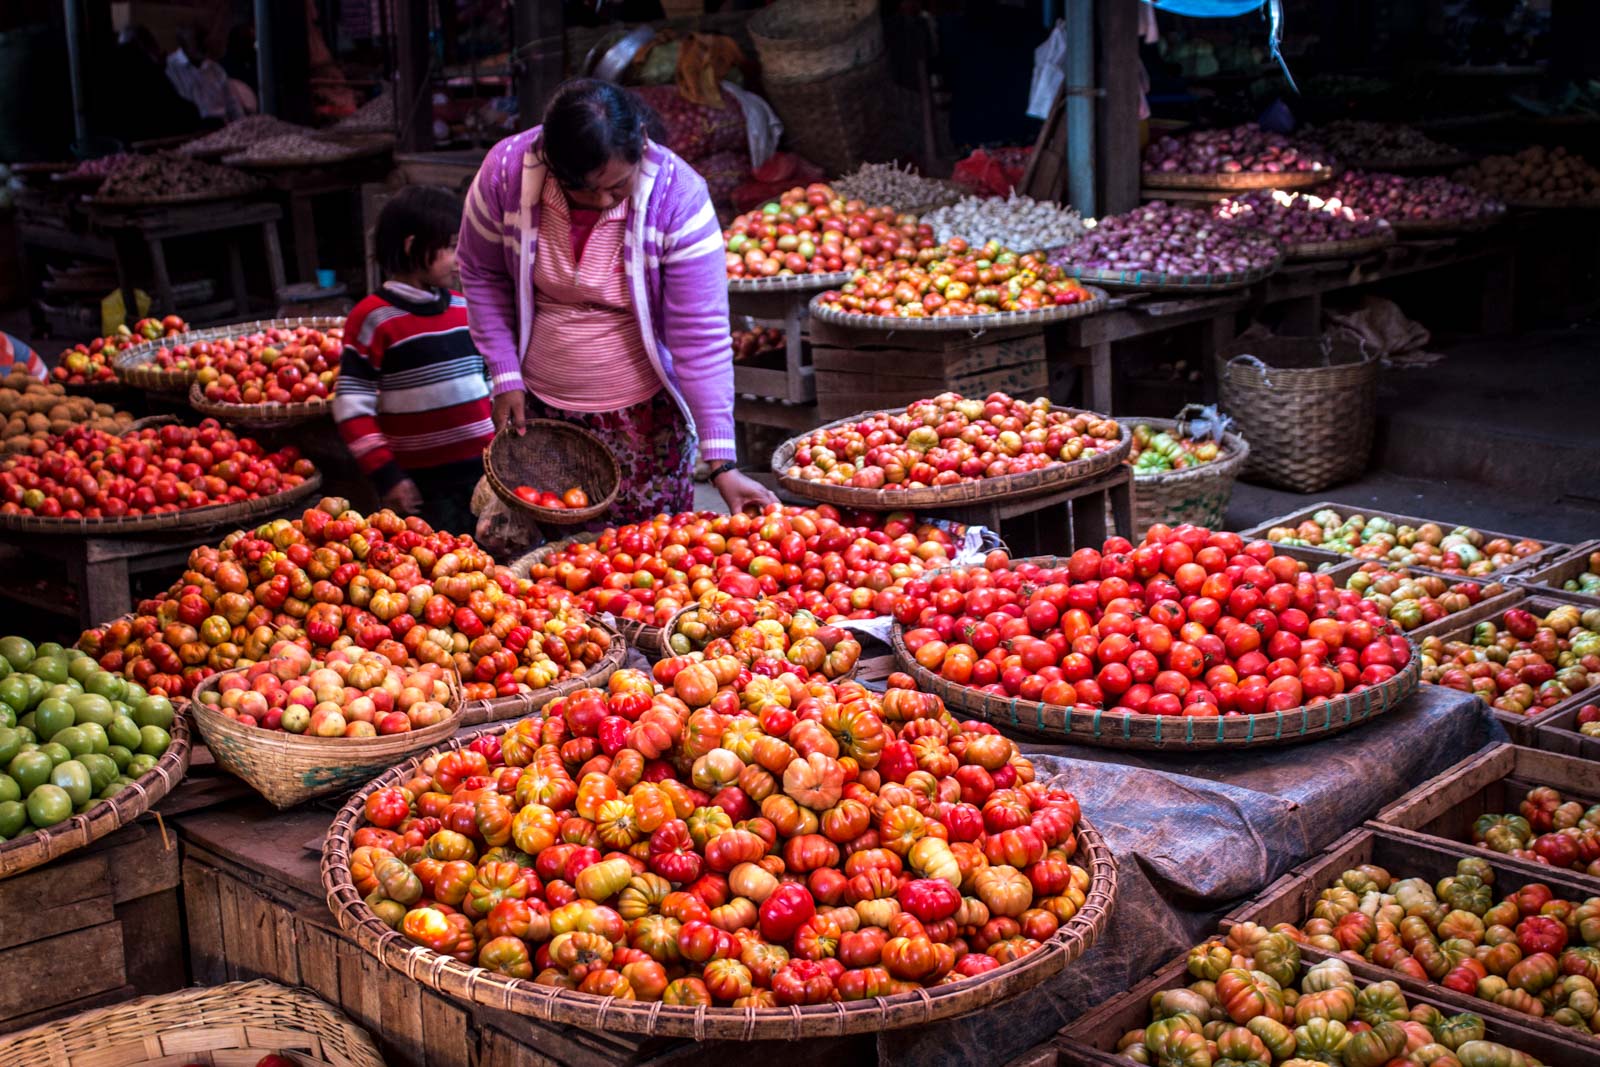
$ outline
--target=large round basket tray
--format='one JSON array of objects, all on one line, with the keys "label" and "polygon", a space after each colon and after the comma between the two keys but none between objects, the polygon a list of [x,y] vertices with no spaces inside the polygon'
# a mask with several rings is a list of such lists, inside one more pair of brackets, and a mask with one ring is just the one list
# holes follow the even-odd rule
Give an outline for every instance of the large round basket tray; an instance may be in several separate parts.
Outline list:
[{"label": "large round basket tray", "polygon": [[762,277],[736,277],[728,279],[728,288],[731,293],[746,294],[756,294],[778,292],[806,292],[836,288],[852,281],[857,272],[853,270],[826,273],[777,275]]},{"label": "large round basket tray", "polygon": [[[664,630],[662,626],[644,624],[635,620],[619,617],[613,617],[607,622],[624,637],[627,643],[650,658],[662,653]],[[532,566],[543,562],[556,552],[571,545],[593,542],[599,538],[598,532],[581,532],[569,538],[548,543],[532,550],[509,565],[513,574],[520,578],[528,578]]]},{"label": "large round basket tray", "polygon": [[260,320],[194,330],[171,337],[135,344],[118,353],[111,364],[119,379],[127,385],[155,392],[187,392],[196,378],[198,368],[172,371],[162,370],[151,365],[158,350],[175,345],[240,337],[271,328],[291,329],[302,326],[323,330],[342,326],[344,319],[340,317],[303,317]]},{"label": "large round basket tray", "polygon": [[627,652],[627,641],[615,628],[596,619],[589,623],[607,631],[610,637],[606,651],[596,663],[579,674],[564,678],[534,691],[489,699],[469,700],[463,704],[458,726],[471,726],[520,718],[571,692],[588,687],[603,687],[612,674],[623,666]]},{"label": "large round basket tray", "polygon": [[[579,525],[599,518],[609,509],[619,489],[621,474],[618,460],[600,437],[578,425],[555,419],[529,419],[522,437],[507,433],[497,433],[483,454],[484,475],[491,489],[511,510],[528,515],[542,525]],[[581,508],[555,509],[530,505],[515,494],[515,487],[531,484],[558,494],[573,485],[582,489],[591,503]]]},{"label": "large round basket tray", "polygon": [[[671,640],[676,634],[681,620],[691,611],[697,608],[698,604],[689,604],[675,612],[661,629],[661,651],[663,656],[679,655],[672,647]],[[840,675],[826,678],[832,682],[841,682],[854,678],[860,666],[859,657],[857,662],[847,671]],[[781,657],[782,653],[771,653]]]},{"label": "large round basket tray", "polygon": [[1209,273],[1205,274],[1177,274],[1155,271],[1121,271],[1084,268],[1068,265],[1063,268],[1067,274],[1084,283],[1114,289],[1124,289],[1151,292],[1218,292],[1246,287],[1266,278],[1278,270],[1282,263],[1281,257],[1268,266],[1247,271]]},{"label": "large round basket tray", "polygon": [[191,384],[188,395],[189,406],[196,412],[233,424],[267,427],[294,425],[305,421],[331,415],[333,406],[331,399],[319,399],[307,401],[283,403],[238,404],[213,401],[205,397],[201,384],[197,380]]},{"label": "large round basket tray", "polygon": [[1331,163],[1317,170],[1271,173],[1243,172],[1239,173],[1191,174],[1151,171],[1141,173],[1141,183],[1145,188],[1160,189],[1245,190],[1268,189],[1290,190],[1310,187],[1331,179],[1340,169]]},{"label": "large round basket tray", "polygon": [[1342,162],[1344,169],[1394,173],[1452,170],[1471,164],[1476,157],[1466,153],[1453,153],[1448,155],[1428,157],[1357,159]]},{"label": "large round basket tray", "polygon": [[88,382],[79,384],[62,383],[67,395],[87,397],[98,402],[111,402],[131,395],[130,386],[114,378],[108,381]]},{"label": "large round basket tray", "polygon": [[259,980],[193,988],[137,999],[52,1021],[0,1038],[0,1063],[33,1067],[169,1067],[193,1062],[228,1067],[253,1064],[269,1053],[287,1054],[295,1064],[307,1067],[385,1067],[385,1063],[368,1034],[340,1012],[306,990]]},{"label": "large round basket tray", "polygon": [[977,331],[1053,323],[1089,316],[1104,310],[1109,300],[1108,293],[1087,285],[1092,299],[1073,304],[1058,305],[1031,311],[998,312],[991,314],[916,318],[859,314],[838,309],[815,298],[811,301],[810,314],[816,319],[841,327],[887,331],[944,332],[965,330]]},{"label": "large round basket tray", "polygon": [[[318,159],[283,157],[271,159],[244,159],[241,153],[224,154],[221,161],[226,165],[246,170],[269,170],[310,169],[338,167],[360,160],[385,153],[390,150],[393,144],[375,142],[364,144],[354,144],[343,142],[349,150],[334,157]],[[334,144],[333,138],[317,138]]]},{"label": "large round basket tray", "polygon": [[[1120,436],[1118,446],[1070,462],[1058,463],[1038,470],[941,486],[895,490],[854,488],[809,481],[786,474],[802,438],[789,438],[772,453],[772,469],[781,487],[799,497],[838,506],[867,510],[954,507],[1037,496],[1090,479],[1124,462],[1131,448],[1131,432],[1125,424],[1119,424]],[[824,430],[856,422],[878,412],[864,412],[820,426]]]},{"label": "large round basket tray", "polygon": [[[1221,455],[1210,463],[1181,470],[1141,473],[1135,468],[1133,494],[1133,525],[1137,531],[1158,523],[1174,525],[1189,523],[1214,529],[1223,527],[1235,479],[1249,453],[1249,445],[1240,434],[1224,432]],[[1145,418],[1118,419],[1123,426],[1145,425],[1170,432],[1180,430],[1179,420]]]},{"label": "large round basket tray", "polygon": [[1391,220],[1391,226],[1400,238],[1420,238],[1443,237],[1459,234],[1480,232],[1490,229],[1504,221],[1505,212],[1501,211],[1473,219],[1400,220]]},{"label": "large round basket tray", "polygon": [[1309,243],[1286,246],[1286,258],[1291,261],[1319,260],[1360,256],[1382,250],[1395,242],[1396,238],[1393,228],[1386,228],[1381,232],[1368,237],[1337,241]]},{"label": "large round basket tray", "polygon": [[[50,861],[92,842],[134,821],[164,797],[184,776],[190,761],[190,725],[181,708],[175,715],[170,733],[171,743],[153,768],[110,798],[99,801],[83,812],[51,827],[20,835],[0,844],[0,879],[10,877]],[[12,1062],[0,1056],[0,1062]]]},{"label": "large round basket tray", "polygon": [[258,180],[248,186],[227,190],[221,189],[203,190],[187,193],[132,198],[94,195],[88,198],[90,206],[110,208],[139,208],[219,201],[253,196],[267,187]]},{"label": "large round basket tray", "polygon": [[[988,693],[948,681],[920,666],[904,644],[902,627],[897,623],[890,634],[897,665],[915,679],[918,689],[937,695],[951,708],[982,718],[1009,735],[1054,743],[1073,742],[1107,748],[1147,750],[1202,750],[1276,746],[1317,740],[1357,726],[1399,706],[1414,692],[1420,681],[1420,654],[1413,641],[1409,664],[1387,682],[1319,704],[1266,713],[1206,718],[1148,715],[1066,707]],[[1038,557],[1028,561],[1047,567],[1065,566],[1066,559]]]},{"label": "large round basket tray", "polygon": [[243,780],[276,807],[283,810],[319,796],[346,791],[364,783],[412,753],[432,747],[451,736],[461,724],[462,699],[459,683],[452,673],[448,716],[437,724],[413,731],[369,738],[324,738],[244,725],[202,702],[202,694],[215,690],[225,675],[242,673],[243,667],[211,676],[196,686],[187,703],[200,733],[218,766]]},{"label": "large round basket tray", "polygon": [[1507,201],[1507,207],[1529,210],[1600,210],[1600,197],[1591,197],[1587,198],[1571,198],[1558,200],[1542,199],[1518,199]]},{"label": "large round basket tray", "polygon": [[284,510],[315,495],[322,485],[321,472],[313,472],[304,482],[292,488],[258,499],[134,517],[78,518],[54,518],[0,513],[0,529],[22,533],[85,537],[112,537],[183,530],[201,530],[230,524],[245,525],[257,518]]},{"label": "large round basket tray", "polygon": [[[410,758],[357,792],[335,817],[323,848],[322,879],[329,904],[342,928],[365,950],[409,978],[448,995],[541,1020],[603,1032],[623,1032],[701,1040],[789,1040],[870,1032],[921,1025],[979,1009],[1050,979],[1091,947],[1107,926],[1115,897],[1116,865],[1105,841],[1086,818],[1079,821],[1074,862],[1090,871],[1091,881],[1084,906],[1035,952],[970,980],[869,1000],[777,1008],[687,1007],[616,999],[537,985],[532,980],[508,978],[416,945],[384,923],[368,907],[353,884],[349,865],[354,832],[364,823],[363,807],[367,794],[408,780],[428,754]],[[458,739],[434,752],[460,748],[467,739]]]}]

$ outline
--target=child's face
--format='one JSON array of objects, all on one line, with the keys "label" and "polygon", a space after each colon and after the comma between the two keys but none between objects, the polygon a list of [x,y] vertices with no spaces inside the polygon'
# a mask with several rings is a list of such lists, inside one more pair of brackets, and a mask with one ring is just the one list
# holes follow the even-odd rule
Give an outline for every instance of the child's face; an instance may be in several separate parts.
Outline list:
[{"label": "child's face", "polygon": [[451,289],[457,288],[459,281],[456,241],[452,241],[449,246],[436,252],[426,271],[426,280],[430,286]]}]

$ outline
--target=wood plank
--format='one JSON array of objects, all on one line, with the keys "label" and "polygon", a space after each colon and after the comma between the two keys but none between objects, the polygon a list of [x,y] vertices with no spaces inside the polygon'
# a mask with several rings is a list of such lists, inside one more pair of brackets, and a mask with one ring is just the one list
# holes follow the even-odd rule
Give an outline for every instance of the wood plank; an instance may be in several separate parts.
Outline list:
[{"label": "wood plank", "polygon": [[133,999],[141,995],[141,990],[130,984],[125,984],[114,989],[48,1008],[0,1021],[0,1034],[14,1033],[48,1022],[73,1016],[84,1012]]},{"label": "wood plank", "polygon": [[243,884],[230,879],[220,879],[218,883],[218,897],[221,919],[220,923],[223,958],[229,981],[249,980],[263,976],[257,968],[254,952],[254,940],[248,935],[244,911],[246,906],[241,898]]},{"label": "wood plank", "polygon": [[301,982],[331,1004],[341,1004],[339,966],[339,959],[342,954],[353,950],[349,943],[338,936],[305,921],[303,917],[297,916],[294,927],[298,942]]},{"label": "wood plank", "polygon": [[0,925],[0,949],[12,947],[45,937],[110,921],[112,894],[109,864],[103,855],[82,855],[48,867],[32,871],[0,882],[0,916],[33,916],[37,922]]},{"label": "wood plank", "polygon": [[184,958],[183,918],[177,890],[173,889],[131,900],[116,907],[114,915],[124,930],[126,978],[145,995],[175,991],[187,985],[187,969]]},{"label": "wood plank", "polygon": [[182,866],[185,933],[189,951],[190,970],[194,981],[204,985],[217,985],[227,981],[218,882],[214,869],[188,859]]},{"label": "wood plank", "polygon": [[468,1013],[452,1001],[430,991],[422,996],[422,1022],[426,1051],[426,1067],[470,1067],[473,1043]]},{"label": "wood plank", "polygon": [[122,924],[112,921],[0,952],[0,974],[26,977],[26,981],[0,982],[0,1020],[35,1012],[60,1004],[116,989],[126,983]]},{"label": "wood plank", "polygon": [[116,917],[112,898],[108,892],[101,895],[69,902],[53,903],[47,907],[32,906],[18,910],[2,910],[0,914],[18,917],[27,916],[26,921],[11,921],[0,925],[0,950],[14,948],[21,945],[42,942],[51,942],[62,935],[114,921]]},{"label": "wood plank", "polygon": [[175,889],[181,882],[181,869],[176,835],[169,827],[164,844],[161,832],[152,821],[145,820],[118,831],[104,840],[113,843],[105,854],[109,862],[110,878],[115,902],[119,904],[150,895]]}]

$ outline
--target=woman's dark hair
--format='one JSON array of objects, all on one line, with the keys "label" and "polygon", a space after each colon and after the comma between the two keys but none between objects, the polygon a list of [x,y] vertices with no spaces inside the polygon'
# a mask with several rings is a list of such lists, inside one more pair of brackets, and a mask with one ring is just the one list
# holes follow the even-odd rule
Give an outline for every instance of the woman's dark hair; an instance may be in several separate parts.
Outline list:
[{"label": "woman's dark hair", "polygon": [[563,188],[582,189],[588,175],[615,157],[636,164],[643,155],[645,138],[664,140],[665,130],[656,114],[638,96],[612,83],[594,79],[574,79],[563,84],[547,106],[543,120],[542,151],[547,166]]},{"label": "woman's dark hair", "polygon": [[[382,271],[389,276],[426,269],[438,252],[448,247],[457,237],[462,221],[462,204],[459,198],[447,190],[438,186],[417,185],[403,187],[383,207],[378,216],[374,233],[375,253]],[[405,246],[408,238],[412,238],[410,250]]]}]

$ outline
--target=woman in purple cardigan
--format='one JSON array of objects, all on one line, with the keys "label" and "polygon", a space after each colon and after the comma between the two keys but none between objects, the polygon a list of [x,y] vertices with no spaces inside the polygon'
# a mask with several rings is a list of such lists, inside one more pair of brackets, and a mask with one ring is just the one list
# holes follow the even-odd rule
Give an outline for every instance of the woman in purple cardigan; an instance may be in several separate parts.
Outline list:
[{"label": "woman in purple cardigan", "polygon": [[633,523],[662,512],[691,511],[695,439],[717,489],[732,511],[773,501],[773,494],[735,468],[732,355],[722,236],[703,180],[684,161],[649,137],[655,118],[635,96],[604,81],[578,80],[565,84],[550,102],[542,125],[503,140],[489,152],[467,196],[458,252],[472,335],[490,370],[496,430],[521,434],[526,417],[553,417],[580,424],[604,439],[620,460],[623,482],[609,521]]}]

